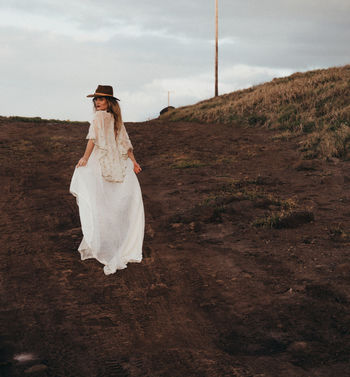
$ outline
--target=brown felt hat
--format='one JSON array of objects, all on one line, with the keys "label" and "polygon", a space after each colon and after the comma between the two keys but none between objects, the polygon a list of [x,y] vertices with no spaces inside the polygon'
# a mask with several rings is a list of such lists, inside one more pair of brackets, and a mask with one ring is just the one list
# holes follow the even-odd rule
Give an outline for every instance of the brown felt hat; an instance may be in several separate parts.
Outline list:
[{"label": "brown felt hat", "polygon": [[94,94],[87,95],[87,97],[96,97],[105,96],[114,98],[119,101],[120,101],[119,99],[113,96],[113,88],[112,86],[102,85],[98,85],[97,89],[96,89]]}]

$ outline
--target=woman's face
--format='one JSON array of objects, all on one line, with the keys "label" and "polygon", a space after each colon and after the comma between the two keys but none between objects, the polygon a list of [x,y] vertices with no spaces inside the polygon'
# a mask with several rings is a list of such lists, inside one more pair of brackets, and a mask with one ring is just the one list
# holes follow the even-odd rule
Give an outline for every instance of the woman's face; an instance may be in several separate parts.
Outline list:
[{"label": "woman's face", "polygon": [[108,103],[105,97],[96,97],[94,100],[96,108],[96,110],[107,110],[108,104]]}]

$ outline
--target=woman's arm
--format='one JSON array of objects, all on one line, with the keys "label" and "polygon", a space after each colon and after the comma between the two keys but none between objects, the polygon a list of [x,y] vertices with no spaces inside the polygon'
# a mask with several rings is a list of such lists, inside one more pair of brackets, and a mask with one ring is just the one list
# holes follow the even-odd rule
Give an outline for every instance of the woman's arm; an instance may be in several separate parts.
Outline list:
[{"label": "woman's arm", "polygon": [[89,140],[86,147],[85,152],[82,158],[81,158],[76,166],[77,167],[81,166],[85,166],[86,165],[89,158],[91,154],[94,147],[94,143],[92,139],[89,139]]},{"label": "woman's arm", "polygon": [[133,149],[131,148],[130,148],[127,153],[128,153],[129,158],[133,161],[134,167],[134,172],[137,174],[142,170],[139,164],[137,163],[133,153]]}]

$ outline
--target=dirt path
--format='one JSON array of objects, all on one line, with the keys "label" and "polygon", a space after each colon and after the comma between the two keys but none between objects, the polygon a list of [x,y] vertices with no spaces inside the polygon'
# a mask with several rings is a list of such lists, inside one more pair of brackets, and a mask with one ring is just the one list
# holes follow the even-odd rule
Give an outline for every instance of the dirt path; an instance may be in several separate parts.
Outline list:
[{"label": "dirt path", "polygon": [[[2,180],[1,269],[1,349],[0,370],[4,376],[148,376],[153,377],[292,376],[301,377],[350,375],[350,314],[349,310],[350,290],[350,174],[348,161],[299,161],[298,140],[286,141],[275,139],[270,131],[188,123],[164,124],[158,121],[126,125],[143,172],[138,176],[143,193],[146,217],[146,230],[143,261],[113,275],[105,276],[101,264],[94,260],[81,261],[77,249],[82,237],[76,200],[68,191],[75,163],[84,151],[87,127],[52,124],[10,123],[0,123]],[[32,353],[31,360],[21,362],[17,360],[20,353]]]}]

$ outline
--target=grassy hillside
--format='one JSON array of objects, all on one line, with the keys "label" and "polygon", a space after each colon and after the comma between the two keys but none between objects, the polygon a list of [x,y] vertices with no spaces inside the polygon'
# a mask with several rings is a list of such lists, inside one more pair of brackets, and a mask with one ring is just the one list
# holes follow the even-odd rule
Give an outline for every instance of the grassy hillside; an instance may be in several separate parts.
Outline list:
[{"label": "grassy hillside", "polygon": [[191,106],[182,107],[165,114],[160,117],[171,121],[194,121],[210,123],[222,123],[255,127],[264,127],[278,131],[273,138],[289,138],[300,137],[299,144],[305,158],[324,157],[338,157],[349,158],[350,128],[350,64],[342,67],[310,71],[305,73],[296,73],[288,77],[275,79],[270,82],[203,101]]}]

